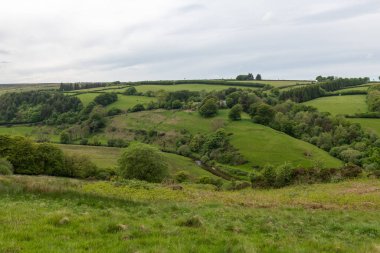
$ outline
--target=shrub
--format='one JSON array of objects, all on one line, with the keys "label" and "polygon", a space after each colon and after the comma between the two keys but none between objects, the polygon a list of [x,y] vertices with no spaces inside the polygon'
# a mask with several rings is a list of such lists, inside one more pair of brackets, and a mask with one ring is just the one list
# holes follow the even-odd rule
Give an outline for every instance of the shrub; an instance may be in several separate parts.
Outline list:
[{"label": "shrub", "polygon": [[107,141],[107,145],[110,147],[116,147],[123,148],[128,147],[128,142],[122,139],[110,139]]},{"label": "shrub", "polygon": [[201,116],[207,118],[215,116],[218,112],[218,108],[217,101],[215,98],[210,98],[206,100],[202,104],[199,109],[199,112]]},{"label": "shrub", "polygon": [[287,163],[286,163],[282,165],[281,165],[276,168],[276,179],[275,186],[278,187],[283,187],[287,185],[291,184],[292,180],[293,169],[291,165]]},{"label": "shrub", "polygon": [[86,156],[74,155],[66,155],[64,158],[64,165],[66,172],[67,170],[67,175],[65,176],[71,177],[80,178],[82,179],[92,177],[96,177],[98,173],[98,169],[96,165],[87,157]]},{"label": "shrub", "polygon": [[237,120],[241,120],[241,118],[242,106],[238,104],[236,105],[234,105],[231,109],[228,116],[230,120],[237,121]]},{"label": "shrub", "polygon": [[151,182],[159,182],[163,180],[168,174],[168,170],[167,165],[164,159],[159,150],[154,147],[145,144],[137,143],[139,144],[134,144],[127,148],[119,160],[119,169],[122,176],[128,179],[137,179],[146,181]]},{"label": "shrub", "polygon": [[185,156],[188,157],[191,155],[191,151],[189,146],[187,145],[183,145],[179,147],[177,151],[179,155]]},{"label": "shrub", "polygon": [[35,150],[35,154],[34,154],[38,171],[39,172],[35,174],[41,174],[55,176],[69,176],[64,166],[64,155],[62,150],[50,144],[43,144],[37,145]]},{"label": "shrub", "polygon": [[88,143],[88,139],[81,139],[80,141],[80,145],[87,145]]},{"label": "shrub", "polygon": [[127,88],[125,92],[123,93],[126,95],[136,95],[137,93],[137,91],[135,87],[134,86],[130,86],[132,87]]},{"label": "shrub", "polygon": [[95,103],[99,104],[103,106],[106,106],[117,101],[118,99],[117,94],[113,93],[104,93],[100,95],[99,95],[94,99]]},{"label": "shrub", "polygon": [[134,106],[130,109],[129,108],[129,112],[135,112],[144,111],[145,109],[144,105],[140,104],[137,104]]},{"label": "shrub", "polygon": [[117,108],[111,108],[107,113],[108,116],[113,116],[117,115],[122,114],[123,111],[121,109]]},{"label": "shrub", "polygon": [[211,178],[211,177],[206,176],[201,178],[198,181],[198,183],[203,184],[208,184],[213,185],[219,188],[223,185],[223,184],[222,180],[218,178],[218,179]]},{"label": "shrub", "polygon": [[71,138],[68,132],[66,131],[62,131],[60,135],[60,143],[64,144],[68,144],[71,143]]},{"label": "shrub", "polygon": [[177,173],[175,177],[176,181],[180,183],[184,182],[189,180],[190,176],[189,178],[189,174],[184,171],[181,171]]},{"label": "shrub", "polygon": [[4,158],[0,158],[0,175],[9,175],[13,174],[13,167],[11,163],[6,159]]},{"label": "shrub", "polygon": [[275,168],[271,165],[266,165],[268,166],[265,166],[262,172],[262,177],[263,175],[265,185],[268,186],[274,186],[276,181],[276,172]]}]

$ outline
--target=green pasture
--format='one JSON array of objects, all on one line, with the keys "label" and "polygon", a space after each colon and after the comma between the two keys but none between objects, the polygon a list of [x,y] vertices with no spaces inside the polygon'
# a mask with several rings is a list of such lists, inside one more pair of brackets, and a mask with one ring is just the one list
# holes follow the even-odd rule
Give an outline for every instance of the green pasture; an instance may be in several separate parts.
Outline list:
[{"label": "green pasture", "polygon": [[364,113],[368,111],[366,100],[366,95],[348,95],[346,96],[335,96],[318,98],[304,103],[306,105],[312,106],[316,108],[322,112],[328,112],[334,115],[340,115],[338,114],[347,115],[353,115],[356,113]]}]

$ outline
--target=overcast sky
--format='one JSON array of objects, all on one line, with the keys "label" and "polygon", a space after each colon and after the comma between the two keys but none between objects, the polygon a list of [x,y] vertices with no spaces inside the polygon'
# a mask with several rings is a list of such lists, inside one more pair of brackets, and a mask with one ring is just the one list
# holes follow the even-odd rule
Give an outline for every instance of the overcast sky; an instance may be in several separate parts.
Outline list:
[{"label": "overcast sky", "polygon": [[0,83],[28,82],[111,81],[213,78],[229,78],[241,73],[261,73],[265,79],[314,79],[317,75],[362,76],[377,78],[380,74],[380,0],[374,0],[235,0],[72,0],[0,0]]}]

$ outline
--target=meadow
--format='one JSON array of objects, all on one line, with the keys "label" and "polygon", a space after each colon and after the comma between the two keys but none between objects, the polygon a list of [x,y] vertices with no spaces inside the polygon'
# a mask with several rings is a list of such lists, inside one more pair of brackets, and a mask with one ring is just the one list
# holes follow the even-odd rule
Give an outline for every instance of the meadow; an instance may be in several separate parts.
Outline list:
[{"label": "meadow", "polygon": [[[116,168],[118,165],[118,161],[124,149],[118,148],[95,146],[69,145],[55,144],[60,148],[66,153],[69,154],[81,155],[86,156],[100,168],[116,170]],[[209,172],[198,166],[194,161],[189,158],[169,153],[162,153],[163,156],[168,166],[169,172],[170,177],[174,178],[176,174],[180,172],[184,172],[188,174],[190,181],[196,182],[199,178],[206,177],[217,179],[220,178],[215,176]]]},{"label": "meadow", "polygon": [[[300,84],[309,84],[313,83],[313,81],[303,80],[256,80],[252,81],[240,81],[238,82],[247,83],[257,83],[266,84],[274,87],[279,88],[286,86],[290,86]],[[235,82],[236,80],[232,81]]]},{"label": "meadow", "polygon": [[306,105],[312,106],[316,108],[322,112],[328,112],[334,115],[353,115],[356,113],[364,113],[368,111],[368,107],[366,103],[366,95],[348,95],[346,96],[334,96],[318,98],[304,103]]},{"label": "meadow", "polygon": [[170,186],[130,181],[123,184],[110,182],[77,180],[45,177],[11,176],[0,176],[0,221],[0,252],[7,252],[133,252],[305,252],[378,252],[380,245],[380,182],[376,180],[360,180],[329,184],[305,186],[301,185],[278,190],[249,190],[233,192],[215,191],[212,187],[193,185],[183,185],[184,189],[179,191],[173,190]]},{"label": "meadow", "polygon": [[176,91],[184,90],[195,91],[205,91],[207,92],[224,90],[230,88],[228,87],[233,87],[243,89],[258,89],[254,87],[235,86],[221,85],[194,84],[179,84],[177,85],[141,85],[135,86],[138,92],[156,91],[163,90],[171,92]]},{"label": "meadow", "polygon": [[348,120],[355,123],[359,123],[362,127],[368,131],[372,132],[380,136],[380,119],[361,118],[351,118]]}]

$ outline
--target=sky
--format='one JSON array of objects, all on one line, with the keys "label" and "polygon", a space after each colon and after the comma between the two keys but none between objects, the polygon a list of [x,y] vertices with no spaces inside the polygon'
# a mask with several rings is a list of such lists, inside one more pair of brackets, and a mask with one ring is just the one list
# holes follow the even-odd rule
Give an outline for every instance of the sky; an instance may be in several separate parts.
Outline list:
[{"label": "sky", "polygon": [[346,77],[365,76],[377,79],[380,75],[380,0],[289,0],[285,1],[275,0],[132,0],[0,0],[0,83],[63,82],[94,81],[118,81],[190,79],[213,78],[232,78],[250,72],[254,74],[260,73],[265,79],[313,79],[319,75],[330,75]]}]

